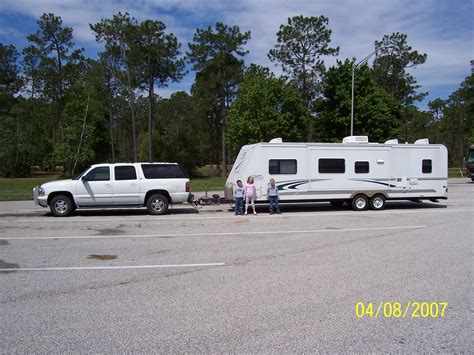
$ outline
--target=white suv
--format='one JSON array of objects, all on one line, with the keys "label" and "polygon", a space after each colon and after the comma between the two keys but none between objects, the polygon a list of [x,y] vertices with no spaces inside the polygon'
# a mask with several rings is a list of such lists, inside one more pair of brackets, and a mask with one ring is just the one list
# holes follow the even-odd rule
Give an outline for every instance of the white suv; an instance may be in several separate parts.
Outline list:
[{"label": "white suv", "polygon": [[35,203],[43,207],[49,207],[53,216],[68,216],[77,208],[118,207],[137,207],[146,206],[150,214],[158,215],[166,212],[170,204],[177,204],[192,200],[188,175],[181,165],[174,163],[118,163],[114,164],[101,164],[93,165],[82,173],[73,179],[53,181],[37,186],[32,190]]}]

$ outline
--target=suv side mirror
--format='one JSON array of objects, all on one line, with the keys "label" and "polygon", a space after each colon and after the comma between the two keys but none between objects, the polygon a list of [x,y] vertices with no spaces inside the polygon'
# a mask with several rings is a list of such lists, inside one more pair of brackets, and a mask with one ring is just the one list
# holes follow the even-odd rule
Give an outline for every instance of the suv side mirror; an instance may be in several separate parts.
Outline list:
[{"label": "suv side mirror", "polygon": [[88,179],[87,175],[83,175],[81,178],[82,181],[88,181]]}]

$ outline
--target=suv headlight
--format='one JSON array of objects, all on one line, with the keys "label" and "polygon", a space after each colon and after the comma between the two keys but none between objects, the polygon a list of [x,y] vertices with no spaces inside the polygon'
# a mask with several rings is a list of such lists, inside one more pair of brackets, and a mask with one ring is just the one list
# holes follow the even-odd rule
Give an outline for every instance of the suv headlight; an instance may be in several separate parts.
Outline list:
[{"label": "suv headlight", "polygon": [[38,189],[38,196],[44,196],[45,194],[45,189],[43,187],[39,186]]}]

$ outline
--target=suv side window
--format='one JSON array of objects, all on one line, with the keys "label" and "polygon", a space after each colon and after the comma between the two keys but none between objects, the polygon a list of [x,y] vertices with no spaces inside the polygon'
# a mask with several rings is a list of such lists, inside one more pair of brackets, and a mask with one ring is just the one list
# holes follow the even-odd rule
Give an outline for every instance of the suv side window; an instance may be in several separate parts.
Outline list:
[{"label": "suv side window", "polygon": [[97,167],[92,170],[88,173],[87,174],[87,181],[109,181],[110,179],[110,168],[108,167]]},{"label": "suv side window", "polygon": [[116,181],[125,180],[136,180],[137,178],[136,171],[134,166],[116,166],[114,169],[115,175],[115,179]]},{"label": "suv side window", "polygon": [[155,179],[176,178],[188,178],[188,177],[185,171],[180,165],[168,164],[141,164],[142,169],[144,175],[146,179]]}]

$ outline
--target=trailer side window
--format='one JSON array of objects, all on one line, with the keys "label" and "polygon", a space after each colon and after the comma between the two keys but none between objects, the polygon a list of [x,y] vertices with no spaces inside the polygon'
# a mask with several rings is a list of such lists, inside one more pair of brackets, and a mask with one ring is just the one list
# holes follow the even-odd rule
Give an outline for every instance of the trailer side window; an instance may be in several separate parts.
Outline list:
[{"label": "trailer side window", "polygon": [[293,159],[272,159],[270,160],[269,161],[269,174],[273,175],[278,174],[296,174],[297,172],[297,160]]},{"label": "trailer side window", "polygon": [[341,173],[341,174],[345,173],[345,160],[343,159],[319,159],[319,164],[318,169],[319,173]]},{"label": "trailer side window", "polygon": [[422,160],[422,173],[432,173],[432,160],[430,159],[426,159]]},{"label": "trailer side window", "polygon": [[369,173],[369,162],[367,161],[359,161],[355,162],[355,173]]}]

